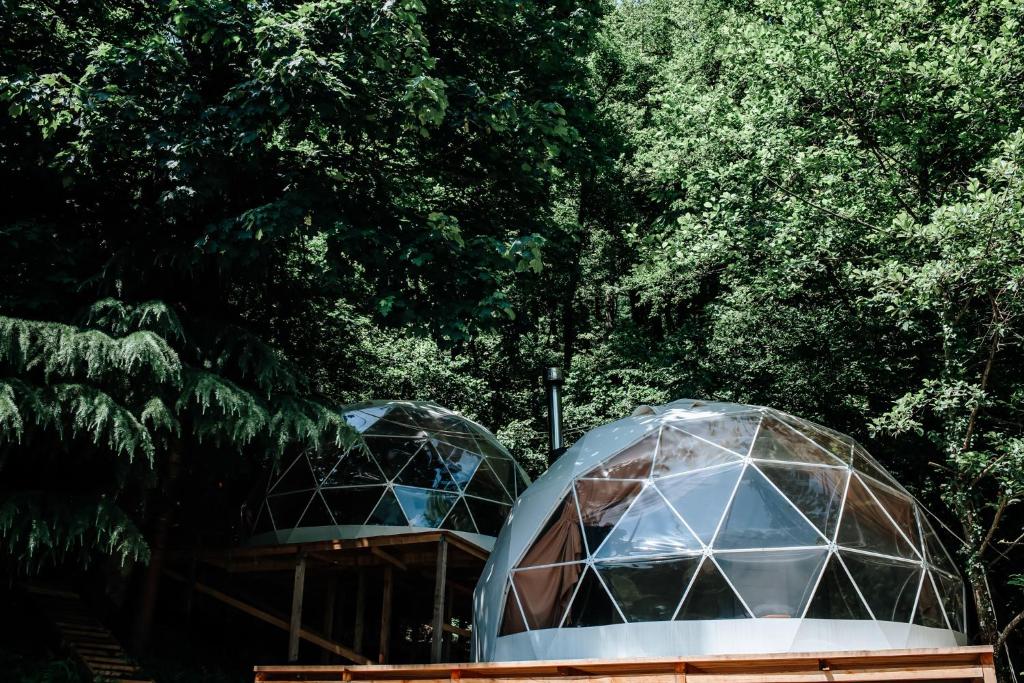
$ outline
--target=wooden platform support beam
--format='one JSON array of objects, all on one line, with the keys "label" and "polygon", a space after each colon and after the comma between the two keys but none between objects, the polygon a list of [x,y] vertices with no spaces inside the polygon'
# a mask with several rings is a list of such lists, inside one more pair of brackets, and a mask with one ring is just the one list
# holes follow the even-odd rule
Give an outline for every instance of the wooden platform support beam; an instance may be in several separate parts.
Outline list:
[{"label": "wooden platform support beam", "polygon": [[439,663],[442,659],[442,648],[445,637],[443,626],[445,622],[445,590],[447,579],[448,545],[446,538],[442,535],[438,541],[434,594],[431,649],[431,663]]},{"label": "wooden platform support beam", "polygon": [[[204,584],[197,582],[195,586],[195,591],[241,611],[253,617],[287,632],[290,628],[290,621],[283,616],[252,605],[232,596]],[[329,651],[349,661],[359,664],[370,664],[371,660],[353,649],[342,644],[328,639],[321,634],[306,628],[301,628],[299,632],[300,638],[316,646]],[[166,570],[164,574],[175,580],[184,580],[183,576]]]},{"label": "wooden platform support beam", "polygon": [[305,582],[306,558],[305,554],[300,554],[296,561],[294,572],[292,600],[289,628],[288,655],[288,662],[294,662],[298,660],[299,652],[300,632],[302,628],[302,610]]},{"label": "wooden platform support beam", "polygon": [[393,582],[393,568],[387,565],[384,569],[384,575],[382,595],[381,625],[380,630],[378,662],[381,664],[386,664],[389,658],[389,654],[392,608]]}]

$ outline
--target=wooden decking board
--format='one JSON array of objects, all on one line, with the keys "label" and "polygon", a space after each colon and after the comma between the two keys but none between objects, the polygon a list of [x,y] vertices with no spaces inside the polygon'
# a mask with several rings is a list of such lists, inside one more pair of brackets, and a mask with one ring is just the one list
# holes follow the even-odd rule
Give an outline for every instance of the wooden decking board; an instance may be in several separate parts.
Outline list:
[{"label": "wooden decking board", "polygon": [[438,683],[470,679],[475,683],[503,683],[557,681],[561,683],[800,683],[898,683],[936,681],[969,681],[973,683],[994,683],[993,655],[990,646],[953,648],[852,652],[830,652],[768,655],[725,655],[685,658],[660,658],[613,660],[579,660],[452,664],[318,666],[280,665],[254,667],[255,680],[260,683],[273,683],[277,681],[301,681],[308,683],[351,681],[416,681],[420,683]]}]

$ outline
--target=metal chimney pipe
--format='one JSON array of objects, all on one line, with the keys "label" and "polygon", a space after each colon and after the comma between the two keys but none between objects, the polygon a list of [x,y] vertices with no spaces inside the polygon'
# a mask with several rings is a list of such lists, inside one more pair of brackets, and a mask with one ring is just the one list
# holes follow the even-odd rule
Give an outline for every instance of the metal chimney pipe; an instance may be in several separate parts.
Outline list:
[{"label": "metal chimney pipe", "polygon": [[557,367],[550,367],[545,370],[544,379],[547,397],[549,422],[549,439],[550,445],[549,464],[555,461],[565,450],[562,432],[562,421],[561,388],[564,382],[563,372]]}]

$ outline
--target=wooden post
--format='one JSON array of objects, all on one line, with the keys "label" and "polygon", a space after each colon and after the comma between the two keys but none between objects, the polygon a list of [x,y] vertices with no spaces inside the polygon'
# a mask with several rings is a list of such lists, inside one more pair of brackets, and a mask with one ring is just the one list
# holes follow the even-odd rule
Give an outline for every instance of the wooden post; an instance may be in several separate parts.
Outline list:
[{"label": "wooden post", "polygon": [[390,565],[384,566],[384,575],[381,620],[379,652],[378,662],[381,664],[387,663],[389,655],[389,645],[391,626],[392,596],[393,588],[393,569]]},{"label": "wooden post", "polygon": [[[332,573],[327,577],[326,594],[324,604],[323,624],[322,625],[324,636],[329,640],[334,640],[335,612],[335,608],[338,597],[337,594],[337,587],[338,581],[337,574]],[[321,658],[323,664],[330,663],[331,656],[331,652],[323,651]]]},{"label": "wooden post", "polygon": [[304,589],[306,562],[306,557],[304,553],[300,553],[297,560],[294,571],[294,577],[291,613],[289,627],[288,662],[294,662],[298,660],[302,614],[302,608]]},{"label": "wooden post", "polygon": [[[451,625],[454,607],[453,603],[455,598],[454,591],[446,591],[444,618],[444,627]],[[446,637],[443,641],[444,645],[442,653],[443,661],[452,662],[451,649],[451,638]]]},{"label": "wooden post", "polygon": [[365,622],[366,574],[366,569],[360,569],[358,572],[356,597],[355,602],[354,628],[353,649],[357,652],[363,652],[363,646]]},{"label": "wooden post", "polygon": [[431,663],[437,663],[441,661],[442,647],[445,637],[443,628],[445,613],[445,595],[447,564],[447,542],[446,537],[442,535],[439,539],[438,543],[435,576],[433,626],[431,648]]}]

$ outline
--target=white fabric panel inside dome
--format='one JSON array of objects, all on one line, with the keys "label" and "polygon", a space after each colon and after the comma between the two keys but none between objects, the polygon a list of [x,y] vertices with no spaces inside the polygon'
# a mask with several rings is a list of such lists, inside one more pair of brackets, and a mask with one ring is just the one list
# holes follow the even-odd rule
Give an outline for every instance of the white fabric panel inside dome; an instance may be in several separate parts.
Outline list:
[{"label": "white fabric panel inside dome", "polygon": [[251,543],[299,542],[400,532],[409,528],[441,528],[463,533],[477,541],[496,536],[516,497],[530,484],[527,475],[487,429],[453,412],[427,402],[389,401],[354,405],[345,410],[346,421],[360,434],[351,446],[336,452],[299,454],[271,481],[252,530]]},{"label": "white fabric panel inside dome", "polygon": [[[964,640],[964,584],[918,504],[866,451],[847,436],[776,410],[750,406],[680,401],[590,431],[521,497],[499,539],[475,595],[478,659],[602,656],[602,647],[630,656],[712,652],[723,621],[807,622],[805,627],[781,631],[793,636],[783,643],[775,635],[757,636],[750,652],[782,651],[821,639],[828,621],[871,621],[879,627],[857,629],[868,640],[829,643],[835,650],[855,646],[953,645]],[[663,623],[664,630],[651,632],[649,622]]]}]

